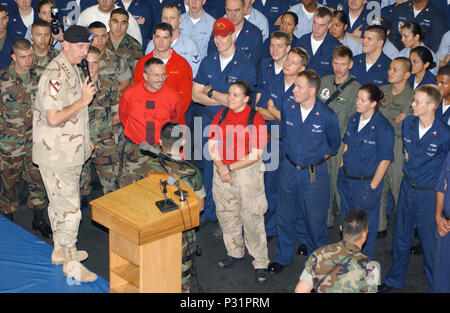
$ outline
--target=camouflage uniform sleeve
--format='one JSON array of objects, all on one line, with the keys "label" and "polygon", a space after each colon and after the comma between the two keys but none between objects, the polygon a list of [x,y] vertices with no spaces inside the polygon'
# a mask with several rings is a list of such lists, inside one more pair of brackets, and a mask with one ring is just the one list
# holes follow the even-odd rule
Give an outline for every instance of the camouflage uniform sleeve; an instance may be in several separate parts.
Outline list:
[{"label": "camouflage uniform sleeve", "polygon": [[314,285],[313,280],[312,269],[311,262],[313,255],[311,255],[308,259],[306,263],[305,262],[305,267],[303,271],[300,276],[299,280],[306,284],[310,285]]},{"label": "camouflage uniform sleeve", "polygon": [[125,61],[122,57],[118,56],[118,61],[117,59],[118,64],[117,69],[117,78],[119,82],[123,82],[127,80],[131,79],[131,73],[130,69],[127,65]]},{"label": "camouflage uniform sleeve", "polygon": [[[41,76],[42,81],[40,83],[42,87],[39,88],[39,91],[41,99],[46,100],[41,102],[43,108],[43,112],[50,109],[61,110],[63,109],[65,105],[67,100],[65,99],[66,93],[66,84],[64,79],[61,75],[61,71],[55,69],[46,71],[46,73]],[[73,87],[76,88],[76,86]]]},{"label": "camouflage uniform sleeve", "polygon": [[202,182],[202,175],[200,171],[196,167],[197,173],[196,175],[188,176],[189,180],[188,184],[192,186],[192,188],[200,199],[202,199],[206,197],[206,193]]}]

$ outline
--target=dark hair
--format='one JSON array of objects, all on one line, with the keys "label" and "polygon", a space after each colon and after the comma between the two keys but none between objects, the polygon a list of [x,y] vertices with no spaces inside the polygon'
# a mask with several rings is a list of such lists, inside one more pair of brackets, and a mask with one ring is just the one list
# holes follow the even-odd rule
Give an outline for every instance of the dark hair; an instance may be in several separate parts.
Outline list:
[{"label": "dark hair", "polygon": [[154,57],[147,60],[144,65],[144,72],[146,72],[151,65],[161,65],[165,66],[164,62],[160,59]]},{"label": "dark hair", "polygon": [[406,71],[411,73],[412,69],[412,64],[410,60],[408,58],[404,57],[397,57],[392,61],[401,61]]},{"label": "dark hair", "polygon": [[375,24],[371,25],[370,25],[365,28],[364,32],[371,31],[377,33],[379,39],[384,41],[382,42],[385,43],[387,39],[387,31],[383,26]]},{"label": "dark hair", "polygon": [[111,11],[110,16],[111,19],[113,15],[114,14],[118,14],[125,15],[127,18],[127,22],[129,19],[129,15],[128,11],[123,8],[119,7],[120,8],[117,8]]},{"label": "dark hair", "polygon": [[429,65],[427,69],[429,70],[433,69],[436,65],[436,64],[433,59],[433,57],[431,51],[427,48],[423,46],[419,46],[410,50],[410,56],[413,52],[417,54],[424,64],[428,62],[429,62]]},{"label": "dark hair", "polygon": [[40,1],[39,2],[37,8],[37,12],[40,13],[42,6],[46,5],[47,4],[51,4],[53,8],[55,5],[55,4],[53,0],[42,0]]},{"label": "dark hair", "polygon": [[87,53],[89,54],[90,53],[96,54],[100,56],[101,55],[101,51],[96,47],[91,45],[89,48]]},{"label": "dark hair", "polygon": [[371,102],[375,102],[377,103],[375,109],[376,110],[378,110],[379,105],[381,101],[384,97],[384,93],[379,89],[379,87],[371,83],[369,83],[360,87],[359,91],[363,90],[366,91],[369,95],[369,99]]},{"label": "dark hair", "polygon": [[238,80],[238,81],[235,82],[230,84],[230,87],[234,85],[239,87],[243,92],[245,96],[249,97],[248,103],[251,103],[252,99],[252,91],[250,86],[247,82]]},{"label": "dark hair", "polygon": [[305,77],[307,80],[308,87],[313,88],[317,91],[316,92],[319,90],[321,79],[319,75],[315,70],[311,69],[307,69],[297,74],[297,77]]},{"label": "dark hair", "polygon": [[332,58],[341,58],[348,57],[351,61],[353,58],[353,54],[350,48],[344,45],[340,45],[336,47],[335,47],[332,53]]},{"label": "dark hair", "polygon": [[102,28],[107,29],[106,25],[102,22],[98,21],[95,21],[90,24],[89,23],[88,29],[97,28]]},{"label": "dark hair", "polygon": [[420,24],[419,24],[415,22],[411,21],[406,23],[401,28],[401,29],[406,28],[410,30],[412,32],[413,36],[419,35],[419,40],[422,41],[424,40],[425,34],[423,30],[421,28]]},{"label": "dark hair", "polygon": [[155,27],[154,33],[156,33],[156,30],[168,31],[171,38],[173,35],[173,29],[171,25],[163,22],[164,23],[157,24]]},{"label": "dark hair", "polygon": [[333,13],[332,12],[328,7],[324,6],[320,7],[319,7],[315,10],[314,15],[321,18],[328,16],[330,18],[330,22],[333,17]]},{"label": "dark hair", "polygon": [[450,77],[450,65],[448,64],[442,67],[438,70],[437,75],[440,75]]},{"label": "dark hair", "polygon": [[294,12],[288,11],[284,13],[283,13],[281,17],[283,18],[286,15],[291,15],[293,17],[295,25],[298,25],[298,15]]},{"label": "dark hair", "polygon": [[[276,39],[285,39],[286,44],[289,45],[291,44],[291,40],[288,34],[282,31],[275,31],[271,33],[269,40]],[[270,44],[270,41],[269,42]]]},{"label": "dark hair", "polygon": [[7,11],[6,7],[5,7],[2,5],[0,5],[0,12],[4,11],[5,13],[6,11],[6,15],[8,15],[8,11]]},{"label": "dark hair", "polygon": [[184,137],[184,132],[183,127],[179,124],[175,122],[166,122],[161,129],[160,134],[160,140],[161,138],[163,148],[170,151],[172,147],[176,142]]},{"label": "dark hair", "polygon": [[20,38],[15,41],[13,45],[12,51],[13,55],[17,50],[28,50],[32,48],[31,42],[26,39],[22,38]]},{"label": "dark hair", "polygon": [[50,25],[47,21],[40,19],[33,22],[32,27],[33,30],[36,27],[48,27],[50,30]]},{"label": "dark hair", "polygon": [[162,10],[167,9],[177,9],[179,17],[181,14],[181,10],[179,5],[174,3],[167,3],[163,6]]},{"label": "dark hair", "polygon": [[342,223],[342,231],[343,237],[355,240],[359,239],[361,235],[364,231],[368,229],[368,218],[366,212],[358,209],[354,209],[349,211],[344,215]]},{"label": "dark hair", "polygon": [[339,11],[337,10],[333,12],[333,17],[337,18],[339,21],[345,25],[349,25],[348,17],[346,13],[343,11]]}]

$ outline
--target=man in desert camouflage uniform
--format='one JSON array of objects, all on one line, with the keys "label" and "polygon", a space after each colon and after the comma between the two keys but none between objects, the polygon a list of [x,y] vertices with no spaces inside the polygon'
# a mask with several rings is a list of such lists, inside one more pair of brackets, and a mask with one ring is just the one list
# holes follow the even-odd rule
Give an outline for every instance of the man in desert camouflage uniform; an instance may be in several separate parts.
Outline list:
[{"label": "man in desert camouflage uniform", "polygon": [[378,263],[371,261],[360,251],[367,238],[368,230],[368,221],[367,214],[361,210],[351,210],[344,215],[343,222],[340,227],[343,235],[343,240],[337,243],[328,245],[318,249],[310,256],[306,263],[295,290],[298,293],[307,293],[312,291],[312,289],[319,293],[363,293],[376,292],[380,277],[380,272]]},{"label": "man in desert camouflage uniform", "polygon": [[[191,164],[191,167],[184,163],[179,163],[171,161],[166,161],[167,165],[177,177],[179,177],[193,189],[199,198],[199,210],[203,212],[204,204],[204,199],[206,194],[203,186],[201,172]],[[163,152],[169,155],[174,159],[182,161],[179,148],[185,145],[185,141],[183,138],[183,129],[179,124],[172,122],[167,122],[162,128],[159,142]],[[183,232],[182,237],[182,292],[189,292],[191,283],[192,265],[193,258],[195,257],[196,245],[196,233],[194,229]],[[139,175],[140,179],[147,177],[149,173],[154,173],[165,172],[165,170],[159,161],[158,157],[148,158],[141,168]]]},{"label": "man in desert camouflage uniform", "polygon": [[96,280],[97,276],[79,263],[87,258],[87,253],[83,251],[77,251],[76,246],[79,224],[81,219],[79,190],[80,176],[83,164],[90,157],[93,147],[89,137],[89,125],[88,106],[91,102],[95,93],[95,86],[86,79],[82,82],[77,65],[86,57],[90,42],[90,34],[87,28],[75,25],[66,30],[62,47],[62,51],[47,67],[40,79],[33,115],[33,148],[32,152],[33,162],[38,165],[49,199],[48,211],[53,233],[54,249],[52,256],[52,262],[62,264],[64,274],[79,281],[87,282]]},{"label": "man in desert camouflage uniform", "polygon": [[[123,150],[124,142],[123,129],[117,114],[119,101],[122,91],[130,84],[131,73],[128,67],[122,58],[106,48],[106,42],[107,38],[106,27],[102,22],[95,22],[88,26],[90,31],[94,36],[92,42],[92,47],[89,51],[87,61],[88,59],[92,80],[96,83],[97,93],[91,106],[89,106],[90,124],[90,135],[95,148],[92,156],[83,167],[81,178],[82,196],[85,197],[91,193],[91,187],[90,183],[91,179],[91,163],[93,162],[103,189],[103,193],[106,194],[116,190],[118,186],[118,178],[120,171],[120,157]],[[96,65],[91,64],[95,60]]]},{"label": "man in desert camouflage uniform", "polygon": [[51,233],[51,228],[45,221],[43,217],[43,211],[48,205],[44,186],[37,166],[32,163],[32,109],[38,86],[38,81],[41,71],[32,64],[33,50],[29,41],[25,39],[19,39],[14,43],[12,56],[13,62],[10,66],[0,72],[0,112],[0,166],[1,185],[0,208],[1,212],[12,219],[12,215],[19,208],[17,184],[20,177],[28,184],[29,196],[27,206],[33,210],[33,229],[40,231],[43,237],[49,237]]},{"label": "man in desert camouflage uniform", "polygon": [[133,74],[136,63],[144,54],[144,48],[138,41],[128,34],[126,32],[128,26],[129,16],[127,11],[122,8],[117,8],[112,11],[109,23],[110,30],[107,42],[107,48],[120,56],[124,58],[130,69]]},{"label": "man in desert camouflage uniform", "polygon": [[42,67],[44,70],[48,64],[61,52],[51,46],[50,47],[51,33],[50,24],[43,20],[38,20],[33,23],[30,36],[31,38],[34,52],[33,59],[33,64]]}]

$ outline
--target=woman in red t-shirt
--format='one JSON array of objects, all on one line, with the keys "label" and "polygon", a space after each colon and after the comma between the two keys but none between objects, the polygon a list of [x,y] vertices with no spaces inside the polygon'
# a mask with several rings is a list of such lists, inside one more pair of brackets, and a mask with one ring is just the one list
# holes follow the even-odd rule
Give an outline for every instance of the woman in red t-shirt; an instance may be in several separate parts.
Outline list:
[{"label": "woman in red t-shirt", "polygon": [[[254,258],[255,278],[257,282],[263,283],[268,279],[267,272],[267,267],[269,263],[266,236],[264,225],[264,214],[267,209],[267,202],[264,187],[264,165],[261,159],[262,154],[268,139],[267,127],[263,118],[259,113],[255,114],[252,125],[248,128],[248,120],[252,109],[248,104],[251,100],[251,88],[246,82],[238,81],[230,85],[227,98],[228,112],[219,124],[219,120],[225,108],[215,116],[211,125],[208,146],[211,157],[215,165],[212,194],[215,202],[217,218],[223,234],[223,238],[227,251],[227,256],[218,263],[219,269],[229,268],[236,262],[243,259],[246,246],[250,254]],[[244,228],[244,235],[241,233]]]}]

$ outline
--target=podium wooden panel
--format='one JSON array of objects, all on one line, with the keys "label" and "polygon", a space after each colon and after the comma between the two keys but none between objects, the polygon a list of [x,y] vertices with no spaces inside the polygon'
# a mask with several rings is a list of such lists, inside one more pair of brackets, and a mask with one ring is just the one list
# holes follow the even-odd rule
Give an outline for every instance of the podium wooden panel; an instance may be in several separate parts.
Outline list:
[{"label": "podium wooden panel", "polygon": [[160,187],[160,180],[165,180],[170,176],[165,173],[149,173],[148,177],[90,202],[92,213],[92,219],[109,229],[110,277],[110,292],[181,292],[181,268],[182,250],[181,239],[182,231],[190,229],[199,225],[199,201],[197,195],[188,185],[181,181],[182,190],[188,191],[187,201],[180,203],[179,197],[173,193],[178,189],[174,186],[167,186],[167,197],[172,199],[180,208],[163,214],[156,206],[154,202],[164,199]]}]

